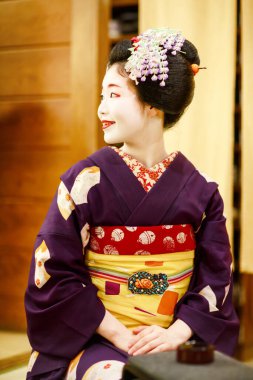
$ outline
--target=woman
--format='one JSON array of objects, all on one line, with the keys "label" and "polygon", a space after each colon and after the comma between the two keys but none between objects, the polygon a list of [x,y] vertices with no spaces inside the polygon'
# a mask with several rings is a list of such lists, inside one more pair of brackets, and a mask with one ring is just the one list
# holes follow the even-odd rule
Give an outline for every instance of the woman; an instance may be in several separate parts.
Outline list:
[{"label": "woman", "polygon": [[104,79],[98,115],[102,123],[105,142],[111,145],[123,143],[122,147],[105,147],[72,167],[62,176],[58,191],[36,241],[26,298],[28,333],[33,350],[28,370],[27,379],[120,379],[123,366],[129,355],[134,355],[173,350],[193,336],[215,345],[217,350],[232,354],[238,336],[238,321],[232,306],[232,283],[231,254],[223,213],[223,203],[216,183],[203,177],[181,152],[166,153],[162,132],[177,122],[192,99],[194,90],[194,74],[198,72],[199,58],[196,48],[178,32],[168,29],[151,29],[131,41],[122,41],[112,50]]}]

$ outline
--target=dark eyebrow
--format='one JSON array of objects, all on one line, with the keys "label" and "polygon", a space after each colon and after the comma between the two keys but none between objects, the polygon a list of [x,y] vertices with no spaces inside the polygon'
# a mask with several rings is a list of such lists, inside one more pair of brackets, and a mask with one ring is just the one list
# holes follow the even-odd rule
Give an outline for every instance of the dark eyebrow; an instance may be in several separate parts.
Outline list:
[{"label": "dark eyebrow", "polygon": [[113,87],[121,88],[122,87],[118,85],[113,83],[109,83],[111,84],[108,84],[107,88],[108,86],[108,88]]}]

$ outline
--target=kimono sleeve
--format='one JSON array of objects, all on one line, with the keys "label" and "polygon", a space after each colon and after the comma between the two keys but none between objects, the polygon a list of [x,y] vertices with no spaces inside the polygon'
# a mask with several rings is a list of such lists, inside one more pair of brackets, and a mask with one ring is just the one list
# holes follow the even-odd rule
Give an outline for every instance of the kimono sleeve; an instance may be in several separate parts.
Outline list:
[{"label": "kimono sleeve", "polygon": [[28,286],[25,297],[25,304],[27,319],[29,340],[34,350],[47,355],[53,355],[60,358],[71,359],[82,350],[87,342],[95,333],[104,316],[105,310],[101,301],[97,296],[97,289],[92,283],[84,263],[84,248],[89,241],[88,200],[82,204],[82,212],[73,199],[78,197],[68,189],[65,184],[61,182],[44,223],[37,237],[31,265]]},{"label": "kimono sleeve", "polygon": [[232,300],[232,259],[229,241],[225,225],[226,220],[223,214],[223,201],[217,189],[207,206],[201,226],[196,234],[196,241],[197,245],[196,249],[195,264],[193,276],[188,290],[177,305],[175,317],[180,319],[189,325],[196,335],[206,342],[214,344],[217,350],[223,351],[228,354],[233,354],[238,337],[239,324],[238,319],[234,311]]}]

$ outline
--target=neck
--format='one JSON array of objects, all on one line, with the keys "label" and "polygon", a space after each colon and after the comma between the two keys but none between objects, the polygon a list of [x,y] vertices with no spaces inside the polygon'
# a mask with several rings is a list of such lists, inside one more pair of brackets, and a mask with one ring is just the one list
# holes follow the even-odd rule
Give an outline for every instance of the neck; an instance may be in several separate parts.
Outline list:
[{"label": "neck", "polygon": [[147,136],[141,141],[133,143],[125,143],[121,149],[126,153],[127,153],[135,158],[146,167],[148,168],[152,167],[156,164],[161,161],[168,156],[165,147],[164,143],[163,134],[162,134],[155,139],[153,135],[148,141]]}]

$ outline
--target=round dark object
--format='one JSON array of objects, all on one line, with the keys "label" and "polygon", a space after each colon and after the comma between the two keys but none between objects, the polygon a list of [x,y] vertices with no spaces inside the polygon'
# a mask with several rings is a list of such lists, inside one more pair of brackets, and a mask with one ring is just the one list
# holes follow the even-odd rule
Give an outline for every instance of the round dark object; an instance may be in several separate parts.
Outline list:
[{"label": "round dark object", "polygon": [[179,346],[177,350],[177,361],[181,363],[194,364],[204,364],[213,362],[214,358],[214,348],[212,345],[204,343],[205,342],[200,342],[193,340],[185,343]]}]

